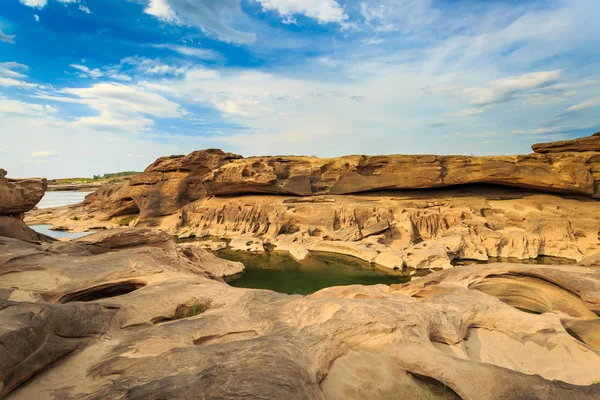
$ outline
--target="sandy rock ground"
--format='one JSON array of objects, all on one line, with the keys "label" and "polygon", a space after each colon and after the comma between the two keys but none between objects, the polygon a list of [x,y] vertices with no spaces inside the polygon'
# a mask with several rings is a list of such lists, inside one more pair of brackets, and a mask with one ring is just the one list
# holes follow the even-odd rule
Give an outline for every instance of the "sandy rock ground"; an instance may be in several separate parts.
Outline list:
[{"label": "sandy rock ground", "polygon": [[351,286],[325,289],[310,296],[290,296],[267,291],[232,288],[211,275],[219,269],[217,258],[199,261],[173,243],[157,246],[157,235],[126,233],[135,245],[131,249],[123,245],[124,232],[117,230],[113,239],[108,231],[83,243],[34,244],[1,237],[0,272],[0,330],[0,376],[7,399],[192,399],[248,398],[349,399],[397,398],[418,399],[520,399],[530,396],[547,399],[592,399],[600,397],[600,386],[591,383],[600,380],[600,328],[600,264],[587,262],[585,266],[546,266],[506,264],[461,267],[435,273],[404,285]]}]

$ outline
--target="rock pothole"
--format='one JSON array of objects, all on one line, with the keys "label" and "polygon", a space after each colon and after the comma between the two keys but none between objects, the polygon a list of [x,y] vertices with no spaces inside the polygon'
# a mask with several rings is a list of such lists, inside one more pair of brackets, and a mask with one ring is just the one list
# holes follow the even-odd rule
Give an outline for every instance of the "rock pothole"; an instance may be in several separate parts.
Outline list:
[{"label": "rock pothole", "polygon": [[64,295],[57,303],[62,304],[73,302],[88,302],[125,295],[140,289],[147,285],[137,281],[127,281],[125,282],[120,282],[104,284],[96,286],[75,292]]}]

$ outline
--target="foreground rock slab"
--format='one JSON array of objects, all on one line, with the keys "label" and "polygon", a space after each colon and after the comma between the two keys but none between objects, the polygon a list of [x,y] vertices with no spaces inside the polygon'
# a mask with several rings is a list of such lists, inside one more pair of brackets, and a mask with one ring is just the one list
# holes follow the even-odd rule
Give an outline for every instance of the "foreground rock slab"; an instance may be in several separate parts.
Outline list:
[{"label": "foreground rock slab", "polygon": [[[0,353],[5,390],[10,399],[162,399],[166,398],[237,399],[247,398],[326,399],[404,398],[411,399],[521,399],[525,397],[552,399],[594,399],[600,396],[600,386],[590,384],[599,379],[600,350],[596,346],[599,333],[590,328],[600,320],[600,266],[591,259],[585,260],[586,266],[548,266],[497,264],[459,268],[433,274],[404,285],[353,286],[329,288],[306,297],[284,295],[267,291],[234,288],[212,277],[179,247],[140,246],[141,238],[134,248],[114,248],[104,254],[94,254],[95,244],[71,243],[34,244],[0,237],[4,251],[0,257],[0,291],[12,316],[25,314],[34,307],[65,316],[80,306],[77,314],[84,322],[85,346],[76,351],[57,352],[60,363],[25,363],[19,371]],[[33,339],[28,351],[38,354],[46,344]],[[8,376],[33,376],[19,387]],[[34,327],[34,320],[19,318],[20,325]]]}]

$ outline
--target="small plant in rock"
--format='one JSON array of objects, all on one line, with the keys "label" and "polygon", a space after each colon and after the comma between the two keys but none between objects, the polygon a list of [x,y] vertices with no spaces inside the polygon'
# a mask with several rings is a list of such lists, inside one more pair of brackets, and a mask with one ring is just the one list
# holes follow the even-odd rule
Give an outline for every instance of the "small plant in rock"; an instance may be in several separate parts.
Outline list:
[{"label": "small plant in rock", "polygon": [[132,215],[130,216],[124,217],[117,221],[117,224],[120,226],[129,226],[130,223],[137,218],[137,215]]},{"label": "small plant in rock", "polygon": [[81,220],[81,217],[78,217],[77,216],[70,218],[74,221],[78,221]]}]

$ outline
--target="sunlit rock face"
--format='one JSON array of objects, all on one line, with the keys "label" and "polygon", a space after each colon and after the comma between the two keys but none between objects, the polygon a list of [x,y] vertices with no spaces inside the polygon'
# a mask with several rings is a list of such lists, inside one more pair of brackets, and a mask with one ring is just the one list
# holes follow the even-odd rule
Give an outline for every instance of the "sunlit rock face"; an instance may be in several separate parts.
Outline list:
[{"label": "sunlit rock face", "polygon": [[534,144],[532,148],[534,152],[543,154],[552,153],[575,152],[600,152],[600,131],[590,136],[571,140],[554,142],[548,143]]}]

